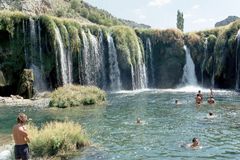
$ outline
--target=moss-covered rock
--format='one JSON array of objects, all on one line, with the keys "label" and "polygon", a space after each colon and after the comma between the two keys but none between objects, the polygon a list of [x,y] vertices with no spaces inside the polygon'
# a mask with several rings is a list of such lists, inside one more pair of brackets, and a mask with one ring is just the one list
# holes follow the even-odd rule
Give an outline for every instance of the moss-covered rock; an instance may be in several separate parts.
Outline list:
[{"label": "moss-covered rock", "polygon": [[0,87],[6,86],[7,84],[4,76],[2,71],[0,69]]},{"label": "moss-covered rock", "polygon": [[34,78],[33,71],[30,69],[24,69],[22,75],[21,73],[20,81],[18,89],[18,94],[25,98],[29,98],[28,99],[33,97],[33,84]]}]

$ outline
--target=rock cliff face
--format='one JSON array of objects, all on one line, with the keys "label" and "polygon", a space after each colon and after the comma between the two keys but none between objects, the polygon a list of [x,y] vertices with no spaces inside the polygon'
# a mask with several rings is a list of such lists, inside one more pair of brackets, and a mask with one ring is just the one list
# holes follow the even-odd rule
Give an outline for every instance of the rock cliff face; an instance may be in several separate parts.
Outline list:
[{"label": "rock cliff face", "polygon": [[0,9],[3,10],[3,9],[10,10],[17,10],[22,11],[29,14],[34,15],[43,14],[49,12],[52,8],[52,1],[50,0],[14,0],[16,1],[8,0],[0,0]]},{"label": "rock cliff face", "polygon": [[228,16],[227,18],[221,21],[216,23],[215,26],[216,27],[225,26],[239,19],[239,17],[235,16]]},{"label": "rock cliff face", "polygon": [[[39,3],[45,3],[47,10],[52,8],[55,4],[43,0],[41,1],[30,1],[37,3],[27,4],[29,7],[22,7],[25,1],[1,1],[1,6],[18,6],[20,5],[25,12],[5,11],[0,11],[0,96],[6,96],[12,94],[22,93],[26,97],[32,97],[31,92],[32,88],[39,90],[53,89],[63,85],[71,83],[85,85],[94,85],[107,90],[129,90],[147,88],[174,88],[178,86],[181,81],[183,73],[183,68],[185,64],[185,53],[183,47],[185,44],[190,50],[191,56],[194,62],[198,83],[206,87],[212,87],[232,89],[239,85],[240,63],[239,56],[240,58],[240,22],[236,21],[227,27],[222,27],[195,33],[189,33],[185,34],[178,30],[166,29],[168,30],[136,29],[125,26],[106,26],[89,23],[83,23],[77,20],[55,17],[47,15],[36,15],[43,11],[40,9],[33,13],[32,8]],[[25,83],[21,81],[21,74],[25,69],[31,69],[34,75],[35,79]],[[22,82],[24,84],[21,91],[17,89]],[[25,14],[29,12],[32,14]]]}]

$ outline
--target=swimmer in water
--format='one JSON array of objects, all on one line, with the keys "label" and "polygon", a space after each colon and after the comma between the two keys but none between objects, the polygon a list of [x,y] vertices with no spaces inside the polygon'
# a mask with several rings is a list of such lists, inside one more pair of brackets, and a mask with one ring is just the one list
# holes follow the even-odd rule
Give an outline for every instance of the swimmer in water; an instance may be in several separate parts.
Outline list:
[{"label": "swimmer in water", "polygon": [[138,117],[136,123],[139,124],[141,123],[141,119],[139,118]]},{"label": "swimmer in water", "polygon": [[200,140],[198,138],[194,137],[192,140],[192,143],[186,145],[187,148],[190,148],[195,149],[200,148]]}]

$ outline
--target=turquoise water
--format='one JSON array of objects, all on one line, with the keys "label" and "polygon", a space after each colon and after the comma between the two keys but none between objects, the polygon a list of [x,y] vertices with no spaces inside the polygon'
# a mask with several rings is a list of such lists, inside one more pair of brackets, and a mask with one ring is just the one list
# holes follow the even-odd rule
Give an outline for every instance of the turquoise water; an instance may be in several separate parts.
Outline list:
[{"label": "turquoise water", "polygon": [[[215,91],[214,93],[217,103],[214,105],[208,105],[205,98],[205,102],[200,106],[196,106],[194,102],[195,93],[172,90],[147,90],[147,91],[111,93],[108,96],[108,106],[100,106],[66,109],[41,109],[25,107],[0,107],[0,135],[9,134],[12,126],[15,122],[15,118],[18,112],[26,112],[32,120],[39,125],[45,121],[70,119],[81,123],[89,135],[94,145],[84,149],[81,156],[73,158],[73,160],[92,160],[105,159],[135,160],[150,159],[148,160],[171,159],[234,159],[239,159],[240,155],[240,98],[238,93],[227,91]],[[181,145],[191,142],[193,137],[198,137],[201,142],[202,148],[194,150],[181,147]],[[206,115],[211,111],[217,116],[210,118]],[[136,124],[136,120],[139,116],[142,120],[142,124]],[[173,102],[178,98],[181,104],[176,106]],[[203,93],[206,98],[208,93]]]}]

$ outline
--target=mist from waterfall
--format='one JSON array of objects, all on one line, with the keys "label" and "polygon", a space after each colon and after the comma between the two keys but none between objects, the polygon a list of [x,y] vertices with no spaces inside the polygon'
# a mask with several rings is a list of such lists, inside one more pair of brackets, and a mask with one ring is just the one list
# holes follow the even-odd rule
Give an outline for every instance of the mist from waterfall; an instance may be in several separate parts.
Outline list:
[{"label": "mist from waterfall", "polygon": [[186,63],[183,69],[182,84],[184,85],[188,85],[197,86],[197,80],[195,72],[195,66],[191,57],[190,51],[188,47],[184,45],[184,49],[186,54]]}]

